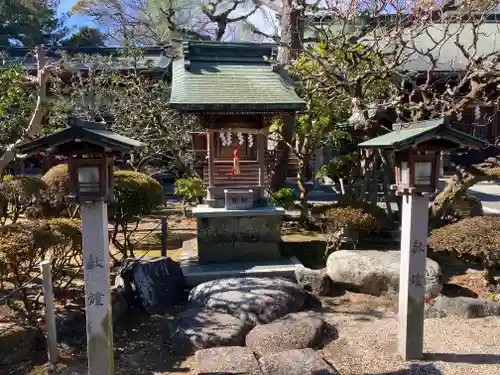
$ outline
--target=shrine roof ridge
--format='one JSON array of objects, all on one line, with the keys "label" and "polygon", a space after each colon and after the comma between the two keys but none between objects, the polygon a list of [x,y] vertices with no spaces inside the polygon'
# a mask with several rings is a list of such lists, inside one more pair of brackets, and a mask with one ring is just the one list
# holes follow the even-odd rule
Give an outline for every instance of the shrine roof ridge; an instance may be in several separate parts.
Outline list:
[{"label": "shrine roof ridge", "polygon": [[182,42],[183,50],[183,55],[186,69],[189,69],[190,62],[194,62],[239,63],[244,63],[270,65],[270,62],[265,57],[272,58],[277,52],[277,45],[272,43],[231,42],[198,41],[188,40]]}]

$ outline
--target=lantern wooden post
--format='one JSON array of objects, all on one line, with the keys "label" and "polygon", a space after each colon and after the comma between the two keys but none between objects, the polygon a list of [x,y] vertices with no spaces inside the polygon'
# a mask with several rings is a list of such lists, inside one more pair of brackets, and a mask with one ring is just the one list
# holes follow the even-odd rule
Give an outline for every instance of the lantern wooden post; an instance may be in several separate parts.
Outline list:
[{"label": "lantern wooden post", "polygon": [[423,352],[423,341],[426,271],[429,198],[427,194],[416,193],[410,188],[407,193],[402,194],[401,256],[400,269],[399,304],[398,322],[399,326],[399,352],[404,360],[421,359]]},{"label": "lantern wooden post", "polygon": [[88,369],[89,375],[111,375],[115,374],[114,365],[114,355],[110,285],[109,249],[108,234],[108,222],[107,203],[103,200],[82,202],[80,208],[82,224],[82,240],[84,259],[84,270],[87,341]]}]

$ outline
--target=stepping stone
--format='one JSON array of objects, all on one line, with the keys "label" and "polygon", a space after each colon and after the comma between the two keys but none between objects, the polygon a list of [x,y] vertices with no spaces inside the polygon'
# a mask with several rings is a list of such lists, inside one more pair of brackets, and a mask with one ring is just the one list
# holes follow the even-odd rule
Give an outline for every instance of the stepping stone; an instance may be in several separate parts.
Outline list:
[{"label": "stepping stone", "polygon": [[488,300],[465,297],[460,297],[452,298],[440,295],[434,300],[433,307],[438,310],[447,314],[458,316],[465,318],[479,318],[489,316],[500,316],[500,302],[496,302]]},{"label": "stepping stone", "polygon": [[325,322],[313,313],[292,313],[280,320],[267,324],[257,326],[250,331],[246,337],[246,346],[255,353],[259,357],[266,355],[294,349],[315,348],[321,341],[325,326]]},{"label": "stepping stone", "polygon": [[240,317],[241,319],[254,325],[260,323],[268,323],[290,313],[300,311],[308,297],[304,289],[289,280],[278,278],[267,278],[244,277],[240,278],[230,278],[210,281],[199,285],[192,289],[189,295],[190,302],[210,309]]},{"label": "stepping stone", "polygon": [[227,346],[244,345],[245,337],[251,327],[244,325],[242,321],[236,317],[228,314],[204,309],[203,307],[195,306],[179,314],[179,325],[177,330],[176,337],[183,344],[187,344],[190,348],[197,349],[201,349],[210,348],[218,346]]},{"label": "stepping stone", "polygon": [[[343,250],[332,253],[327,260],[327,274],[334,283],[342,284],[353,287],[363,293],[375,295],[380,295],[386,292],[392,292],[397,293],[399,286],[400,262],[400,251],[351,250]],[[439,264],[428,258],[426,260],[426,299],[434,298],[441,292],[443,283],[441,270]]]},{"label": "stepping stone", "polygon": [[297,349],[273,354],[262,357],[259,361],[262,371],[264,375],[338,375],[339,373],[322,359],[313,349],[308,348],[306,349]]},{"label": "stepping stone", "polygon": [[235,346],[237,347],[224,347],[205,349],[197,351],[195,355],[195,375],[201,375],[262,375],[262,373],[255,357],[247,348]]}]

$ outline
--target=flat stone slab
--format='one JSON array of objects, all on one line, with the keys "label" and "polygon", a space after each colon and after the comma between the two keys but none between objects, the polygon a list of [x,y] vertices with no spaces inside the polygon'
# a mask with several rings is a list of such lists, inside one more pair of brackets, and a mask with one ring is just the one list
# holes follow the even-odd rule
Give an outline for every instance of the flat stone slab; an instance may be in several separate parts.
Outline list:
[{"label": "flat stone slab", "polygon": [[207,205],[198,205],[192,209],[192,213],[195,218],[214,217],[228,217],[263,216],[285,216],[285,209],[281,207],[271,206],[267,206],[255,207],[251,209],[236,209],[214,208]]},{"label": "flat stone slab", "polygon": [[176,339],[180,340],[182,344],[187,345],[193,349],[202,349],[220,346],[225,346],[244,345],[245,337],[250,328],[244,325],[240,319],[232,315],[224,313],[208,310],[200,306],[196,306],[190,308],[178,315],[179,325],[177,328]]},{"label": "flat stone slab", "polygon": [[297,349],[273,354],[262,357],[259,361],[263,375],[338,375],[339,373],[322,359],[313,349]]},{"label": "flat stone slab", "polygon": [[294,349],[314,348],[318,345],[322,338],[325,326],[325,321],[313,313],[292,313],[279,320],[263,325],[259,325],[254,328],[247,334],[245,342],[247,347],[260,357],[266,355]]},{"label": "flat stone slab", "polygon": [[247,348],[237,346],[235,347],[225,347],[206,349],[197,351],[195,355],[195,375],[213,375],[217,374],[224,375],[262,375],[259,365],[254,355]]},{"label": "flat stone slab", "polygon": [[309,296],[299,285],[285,279],[273,278],[241,277],[243,278],[230,278],[210,281],[199,285],[192,289],[189,295],[189,301],[206,308],[230,314],[239,317],[246,322],[259,323],[268,323],[290,313],[300,311]]},{"label": "flat stone slab", "polygon": [[440,295],[434,301],[432,307],[447,314],[458,316],[465,318],[479,318],[489,316],[500,316],[500,303],[492,301],[467,297],[460,297],[452,298]]},{"label": "flat stone slab", "polygon": [[[363,293],[379,295],[385,292],[397,292],[399,288],[400,262],[400,251],[353,250],[342,250],[333,253],[328,257],[327,264],[327,273],[334,283],[344,284],[355,288]],[[425,286],[427,299],[437,297],[442,289],[442,274],[439,264],[431,259],[427,258],[426,263],[426,284]]]},{"label": "flat stone slab", "polygon": [[285,258],[274,260],[260,260],[241,262],[213,263],[209,264],[200,264],[197,260],[195,249],[196,249],[196,240],[184,241],[180,264],[186,285],[191,288],[208,281],[216,280],[222,278],[247,277],[276,277],[289,279],[295,281],[295,272],[297,268],[302,266],[299,260],[294,257],[289,259]]}]

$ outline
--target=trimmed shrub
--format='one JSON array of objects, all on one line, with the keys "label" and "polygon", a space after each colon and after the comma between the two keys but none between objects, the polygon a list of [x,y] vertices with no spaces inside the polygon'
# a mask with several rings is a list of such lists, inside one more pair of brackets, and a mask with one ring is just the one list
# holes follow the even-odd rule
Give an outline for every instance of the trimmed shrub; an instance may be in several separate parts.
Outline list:
[{"label": "trimmed shrub", "polygon": [[[133,251],[131,237],[142,217],[151,213],[164,202],[164,194],[163,189],[159,182],[147,175],[139,172],[131,171],[114,171],[115,178],[114,193],[115,200],[109,207],[109,220],[114,226],[112,237],[112,242],[126,258],[130,250],[130,255],[133,256]],[[134,224],[135,228],[129,228],[129,224]]]},{"label": "trimmed shrub", "polygon": [[328,209],[323,213],[324,221],[328,223],[331,226],[338,228],[345,228],[349,230],[354,230],[362,232],[369,232],[375,228],[376,228],[377,222],[376,217],[371,214],[366,212],[361,208],[347,206],[345,207],[336,207]]},{"label": "trimmed shrub", "polygon": [[55,220],[38,220],[13,223],[0,228],[0,268],[3,272],[1,276],[3,281],[9,282],[16,289],[20,290],[22,301],[28,317],[36,309],[35,302],[30,298],[27,289],[22,286],[32,277],[33,273],[39,273],[39,265],[41,261],[47,259],[52,262],[53,277],[57,287],[67,284],[77,275],[77,269],[81,264],[82,249],[81,242],[81,232],[79,222],[66,219],[59,219]]},{"label": "trimmed shrub", "polygon": [[163,189],[159,182],[147,175],[143,173],[132,171],[114,171],[115,180],[114,184],[114,196],[115,200],[109,209],[110,213],[110,220],[119,224],[134,221],[139,218],[150,213],[164,202],[164,194]]},{"label": "trimmed shrub", "polygon": [[83,266],[82,237],[82,229],[80,219],[56,218],[43,221],[51,235],[46,239],[49,246],[45,258],[51,260],[53,277],[56,286],[61,287],[67,287],[77,275],[76,268]]},{"label": "trimmed shrub", "polygon": [[294,202],[296,199],[296,195],[293,189],[289,188],[281,188],[276,192],[271,195],[271,204],[284,207],[286,209],[290,209],[294,207]]},{"label": "trimmed shrub", "polygon": [[478,216],[479,217],[467,218],[432,231],[428,239],[428,247],[434,251],[447,251],[469,262],[478,262],[482,263],[485,269],[485,279],[488,284],[495,283],[494,277],[497,267],[500,261],[500,217]]},{"label": "trimmed shrub", "polygon": [[55,194],[63,196],[68,195],[70,192],[69,176],[67,164],[60,164],[53,167],[46,172],[42,178],[42,181],[46,184],[49,191]]},{"label": "trimmed shrub", "polygon": [[193,199],[197,199],[200,203],[205,196],[206,192],[202,179],[198,178],[180,178],[175,181],[174,186],[174,194],[182,197],[182,201],[184,216],[186,216],[186,212],[187,206]]},{"label": "trimmed shrub", "polygon": [[349,203],[338,203],[312,207],[312,214],[321,218],[329,218],[333,215],[340,219],[341,212],[335,209],[347,209],[352,215],[353,211],[350,209],[356,209],[358,213],[361,212],[368,214],[376,221],[370,225],[369,231],[378,231],[390,228],[390,222],[386,211],[377,205],[363,202],[351,202]]},{"label": "trimmed shrub", "polygon": [[2,214],[4,224],[5,220],[9,219],[13,222],[17,221],[20,215],[24,214],[30,207],[33,207],[37,204],[47,188],[45,182],[38,178],[26,175],[5,175],[0,186],[0,193],[2,196]]},{"label": "trimmed shrub", "polygon": [[326,243],[325,258],[333,251],[338,250],[345,241],[350,242],[355,246],[359,239],[359,235],[366,235],[374,231],[378,231],[387,224],[387,216],[384,210],[365,203],[353,203],[353,206],[341,204],[324,207],[321,211],[317,211],[321,212],[322,230]]},{"label": "trimmed shrub", "polygon": [[68,216],[73,217],[77,212],[76,207],[78,206],[68,204],[65,200],[65,197],[70,194],[70,188],[68,168],[67,164],[59,164],[48,170],[42,178],[42,181],[46,184],[47,188],[38,208],[38,212],[32,216],[49,217],[53,217]]}]

